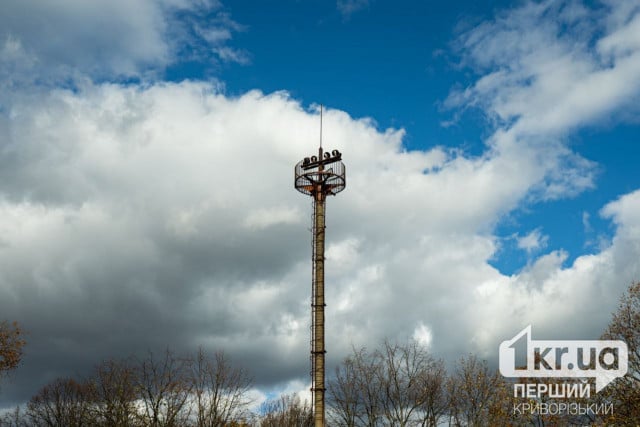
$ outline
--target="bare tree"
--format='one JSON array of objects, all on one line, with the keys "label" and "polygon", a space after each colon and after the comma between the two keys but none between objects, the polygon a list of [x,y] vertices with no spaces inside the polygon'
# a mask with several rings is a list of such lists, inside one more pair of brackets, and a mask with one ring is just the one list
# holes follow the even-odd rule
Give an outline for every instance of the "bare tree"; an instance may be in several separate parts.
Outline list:
[{"label": "bare tree", "polygon": [[421,427],[437,427],[449,408],[449,398],[446,387],[447,377],[447,373],[443,360],[436,360],[431,363],[427,369],[422,371],[418,377],[421,393],[422,394],[420,407],[421,413]]},{"label": "bare tree", "polygon": [[14,410],[10,412],[5,414],[0,420],[0,427],[29,427],[28,420],[26,414],[22,410],[20,406],[16,406]]},{"label": "bare tree", "polygon": [[378,371],[382,406],[385,424],[403,427],[410,425],[417,418],[418,414],[426,399],[425,389],[422,381],[430,370],[434,362],[433,358],[429,355],[425,348],[414,340],[402,345],[385,341],[380,353],[381,369]]},{"label": "bare tree", "polygon": [[307,401],[301,402],[298,396],[294,395],[284,395],[277,399],[266,402],[262,405],[260,413],[262,414],[259,425],[262,427],[313,427],[313,416],[311,407]]},{"label": "bare tree", "polygon": [[[20,409],[0,417],[0,426],[60,426],[69,427],[92,426],[119,427],[159,427],[182,426],[215,427],[247,426],[251,414],[249,410],[250,399],[248,395],[252,382],[245,370],[233,367],[221,352],[210,358],[200,349],[195,357],[185,358],[178,357],[168,350],[159,358],[150,351],[145,359],[108,360],[97,366],[89,380],[58,379],[42,388],[28,403],[26,414],[21,414]],[[303,407],[298,403],[286,406],[290,414]]]},{"label": "bare tree", "polygon": [[614,314],[602,338],[610,340],[621,340],[627,343],[628,349],[628,373],[623,377],[617,379],[605,389],[603,395],[606,400],[614,405],[614,412],[606,421],[613,424],[623,426],[636,426],[640,417],[640,281],[630,286],[621,299],[617,310]]},{"label": "bare tree", "polygon": [[93,425],[90,414],[90,409],[87,398],[88,392],[88,384],[83,382],[78,382],[72,379],[63,378],[54,381],[41,389],[27,404],[27,415],[32,426],[55,426],[78,427],[89,426]]},{"label": "bare tree", "polygon": [[189,383],[194,405],[196,425],[200,427],[209,427],[226,426],[233,422],[241,422],[249,415],[248,407],[251,402],[247,395],[253,381],[243,369],[233,367],[221,352],[215,354],[213,358],[208,358],[200,347],[195,358],[190,365]]},{"label": "bare tree", "polygon": [[329,410],[330,419],[335,425],[346,426],[366,426],[373,427],[381,425],[406,426],[436,426],[448,407],[446,388],[446,371],[442,360],[435,360],[424,347],[414,341],[400,344],[385,341],[380,350],[368,353],[365,349],[355,350],[336,370],[336,376],[328,382]]},{"label": "bare tree", "polygon": [[150,351],[146,359],[140,361],[137,368],[136,383],[137,394],[141,400],[142,410],[141,418],[144,425],[155,427],[178,426],[186,424],[189,416],[186,403],[191,391],[187,378],[188,359],[176,357],[171,351],[166,350],[161,358],[156,357]]},{"label": "bare tree", "polygon": [[91,385],[89,398],[94,421],[96,425],[108,427],[126,427],[135,425],[137,416],[136,401],[137,397],[136,388],[136,371],[130,360],[124,360],[120,361],[108,360],[96,367],[93,377],[89,381]]},{"label": "bare tree", "polygon": [[336,367],[335,376],[328,383],[328,403],[327,407],[328,411],[328,418],[333,424],[348,427],[354,427],[360,425],[359,420],[362,416],[363,410],[363,405],[358,376],[358,367],[354,358],[350,356],[345,359],[340,365]]},{"label": "bare tree", "polygon": [[380,352],[369,352],[364,348],[358,350],[354,348],[352,354],[344,359],[343,363],[337,367],[335,377],[329,380],[327,397],[328,417],[333,424],[343,426],[366,426],[373,427],[378,425],[383,413],[381,389],[379,372],[383,365]]},{"label": "bare tree", "polygon": [[380,377],[378,373],[382,364],[380,352],[375,352],[368,354],[364,348],[358,352],[354,352],[353,358],[356,368],[358,392],[361,397],[363,410],[358,414],[359,424],[364,426],[371,427],[378,426],[382,416],[382,397],[380,393]]},{"label": "bare tree", "polygon": [[490,370],[486,362],[479,360],[474,354],[460,359],[457,364],[456,371],[449,381],[448,388],[450,399],[450,415],[455,426],[463,425],[477,427],[491,425],[491,409],[496,402],[494,393],[502,386],[501,379],[498,373]]}]

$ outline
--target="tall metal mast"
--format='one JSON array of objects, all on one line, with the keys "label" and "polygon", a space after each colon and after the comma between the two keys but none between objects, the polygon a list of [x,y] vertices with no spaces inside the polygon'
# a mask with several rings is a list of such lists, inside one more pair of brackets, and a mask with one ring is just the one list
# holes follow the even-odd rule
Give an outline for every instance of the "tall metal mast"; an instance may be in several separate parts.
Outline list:
[{"label": "tall metal mast", "polygon": [[[295,188],[302,193],[313,197],[312,262],[311,329],[311,387],[315,427],[325,427],[325,310],[324,278],[325,224],[325,214],[326,196],[336,194],[345,189],[345,167],[341,160],[341,153],[336,150],[330,152],[323,152],[322,143],[322,106],[319,120],[321,120],[320,143],[317,156],[306,157],[295,166]],[[331,165],[328,169],[324,168]]]}]

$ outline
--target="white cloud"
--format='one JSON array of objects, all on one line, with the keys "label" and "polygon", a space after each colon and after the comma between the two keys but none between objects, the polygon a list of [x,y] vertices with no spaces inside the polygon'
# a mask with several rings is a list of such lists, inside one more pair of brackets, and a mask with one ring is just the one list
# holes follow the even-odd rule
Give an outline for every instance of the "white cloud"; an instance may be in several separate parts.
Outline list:
[{"label": "white cloud", "polygon": [[[614,26],[607,26],[608,19],[632,3],[622,1],[608,3],[602,10],[588,10],[580,6],[579,13],[575,12],[576,2],[530,2],[519,8],[505,12],[493,21],[472,29],[461,37],[460,48],[464,53],[464,63],[488,73],[462,91],[454,91],[448,99],[450,105],[470,104],[484,108],[514,140],[538,135],[560,136],[577,127],[602,119],[637,98],[640,93],[640,82],[633,77],[640,71],[640,34],[636,9],[623,21]],[[597,49],[593,49],[592,37],[596,39]]]},{"label": "white cloud", "polygon": [[[310,272],[310,199],[293,190],[293,164],[314,150],[319,118],[283,92],[266,95],[255,91],[231,98],[218,93],[214,84],[198,83],[124,85],[87,82],[74,90],[12,87],[0,114],[0,313],[21,322],[30,331],[31,349],[16,385],[2,389],[28,396],[51,375],[74,374],[106,357],[170,345],[182,349],[200,346],[226,350],[232,360],[250,365],[260,388],[291,381],[291,390],[303,387],[307,373]],[[327,202],[327,341],[330,367],[356,346],[376,344],[383,337],[415,338],[431,343],[434,353],[453,359],[472,350],[491,356],[500,342],[531,322],[542,336],[593,337],[602,330],[623,288],[638,277],[640,192],[630,193],[604,207],[601,213],[618,227],[611,244],[596,254],[580,256],[568,267],[563,250],[540,255],[521,273],[507,277],[488,263],[498,248],[494,228],[504,215],[528,203],[573,195],[593,185],[593,164],[566,148],[556,134],[615,110],[633,95],[612,97],[593,87],[599,105],[574,110],[575,118],[559,117],[556,123],[534,128],[552,106],[570,104],[576,84],[586,90],[601,80],[588,77],[601,72],[578,43],[573,61],[565,36],[543,31],[554,21],[541,3],[512,11],[514,22],[526,25],[507,39],[508,19],[469,32],[465,45],[489,71],[465,92],[451,95],[474,102],[496,115],[497,130],[481,156],[473,157],[436,147],[423,151],[405,151],[403,130],[378,130],[370,119],[354,119],[344,112],[328,109],[324,117],[327,148],[342,150],[348,173],[346,190]],[[5,43],[3,52],[28,63],[41,60],[44,50],[33,53],[29,39],[16,36]],[[507,55],[523,69],[492,71],[498,63],[497,48],[504,41]],[[544,237],[537,229],[520,241],[525,249],[544,248]],[[573,26],[587,11],[564,7],[564,19]],[[532,76],[542,93],[534,94],[523,75]],[[542,29],[530,28],[525,18],[532,13]],[[134,70],[145,56],[128,56]],[[566,73],[578,72],[570,85]]]},{"label": "white cloud", "polygon": [[49,72],[54,71],[60,66],[92,72],[100,72],[99,67],[105,67],[104,72],[128,75],[136,74],[141,67],[165,63],[170,55],[169,48],[163,39],[166,23],[163,17],[162,3],[149,1],[129,2],[120,0],[108,2],[87,2],[67,0],[54,4],[30,1],[10,1],[3,3],[3,13],[0,19],[0,35],[2,39],[12,38],[20,41],[25,51],[39,59],[41,66],[49,68]]},{"label": "white cloud", "polygon": [[601,215],[607,218],[611,218],[619,226],[624,226],[627,232],[631,232],[632,236],[637,236],[640,231],[640,191],[636,191],[621,197],[614,202],[610,203],[601,210]]},{"label": "white cloud", "polygon": [[235,62],[241,64],[246,64],[250,63],[250,55],[245,51],[240,50],[231,48],[226,46],[222,46],[214,49],[214,51],[219,57],[219,58],[225,62]]},{"label": "white cloud", "polygon": [[[69,80],[126,78],[131,77],[148,78],[185,55],[196,60],[206,52],[210,61],[212,52],[217,54],[221,61],[249,62],[249,53],[227,46],[233,32],[242,31],[243,27],[231,19],[218,1],[182,0],[140,0],[134,2],[123,0],[85,2],[76,0],[64,0],[53,3],[30,0],[8,0],[3,3],[3,12],[0,16],[0,56],[0,77],[13,84],[25,84],[51,82],[68,84]],[[178,13],[182,18],[176,19]]]},{"label": "white cloud", "polygon": [[290,207],[286,208],[280,207],[271,207],[257,210],[248,214],[245,220],[245,226],[246,226],[252,229],[262,229],[279,224],[292,224],[301,223],[303,215],[299,210]]},{"label": "white cloud", "polygon": [[517,247],[524,250],[529,253],[540,249],[545,247],[548,240],[548,236],[542,234],[540,229],[535,229],[529,233],[524,236],[517,238]]},{"label": "white cloud", "polygon": [[598,41],[597,48],[600,54],[605,55],[610,55],[614,58],[632,54],[640,49],[640,17],[638,14],[637,4],[635,10],[628,10],[628,5],[633,4],[632,2],[624,3],[617,5],[612,3],[609,7],[617,8],[621,14],[625,15],[624,20],[614,27],[610,34]]},{"label": "white cloud", "polygon": [[425,347],[428,348],[431,346],[432,340],[432,333],[429,327],[420,322],[414,331],[413,338],[416,342]]},{"label": "white cloud", "polygon": [[361,260],[359,255],[362,250],[360,240],[352,237],[347,238],[343,240],[332,239],[337,242],[329,242],[325,254],[326,258],[335,268],[342,269],[351,269],[357,262]]},{"label": "white cloud", "polygon": [[521,273],[508,278],[498,276],[486,282],[481,288],[484,292],[476,294],[473,305],[479,309],[473,311],[477,323],[488,327],[481,335],[474,338],[480,343],[496,345],[495,336],[507,337],[522,325],[533,324],[544,336],[577,339],[596,338],[603,329],[615,309],[619,297],[629,284],[640,279],[640,266],[636,261],[640,253],[637,222],[640,199],[640,194],[637,190],[609,204],[603,210],[603,214],[614,219],[618,226],[615,236],[610,246],[593,255],[581,255],[570,266],[562,267],[568,254],[555,251],[541,257],[531,266]]},{"label": "white cloud", "polygon": [[[139,348],[169,345],[180,348],[206,347],[226,350],[233,359],[251,365],[260,387],[307,375],[310,275],[310,199],[292,189],[292,167],[312,150],[317,137],[318,113],[309,113],[284,93],[265,95],[254,91],[237,98],[224,97],[209,84],[184,82],[143,87],[102,84],[75,91],[43,91],[39,97],[18,97],[0,123],[3,140],[0,174],[2,245],[0,251],[0,309],[4,316],[22,321],[34,343],[21,374],[43,381],[42,368],[61,373],[70,366],[91,366],[106,354],[127,354]],[[368,120],[355,120],[343,112],[329,109],[324,116],[327,148],[342,150],[348,170],[347,190],[327,202],[327,334],[329,365],[336,363],[356,345],[373,345],[384,337],[416,337],[433,343],[435,353],[449,358],[473,349],[489,353],[521,323],[532,322],[544,332],[560,318],[574,333],[602,329],[620,290],[638,274],[635,260],[640,251],[633,242],[635,194],[603,209],[619,226],[611,247],[596,255],[581,257],[564,269],[562,253],[545,254],[520,275],[506,277],[488,264],[497,249],[491,229],[503,214],[517,208],[548,171],[540,165],[549,153],[535,153],[534,147],[515,147],[476,158],[446,154],[439,147],[426,152],[408,152],[402,149],[403,131],[377,131]],[[90,344],[91,350],[69,354],[67,349]]]},{"label": "white cloud", "polygon": [[[570,151],[565,144],[566,137],[575,129],[600,122],[624,119],[624,115],[612,117],[639,99],[640,85],[634,76],[640,71],[640,51],[636,42],[636,21],[639,11],[634,2],[607,2],[603,8],[589,9],[576,2],[527,2],[519,7],[502,12],[493,21],[481,24],[462,34],[458,42],[464,65],[472,68],[479,76],[465,88],[452,91],[447,101],[448,106],[479,108],[491,118],[496,130],[488,141],[490,149],[508,159],[511,152],[523,156],[540,156],[543,150],[553,150],[557,155],[542,160],[537,181],[531,179],[527,198],[530,202],[570,197],[594,186],[595,164]],[[639,277],[638,267],[628,256],[636,256],[638,249],[628,238],[633,234],[633,197],[628,195],[603,209],[602,214],[619,225],[611,246],[601,247],[598,254],[578,257],[572,265],[563,267],[568,255],[563,251],[555,251],[541,256],[519,274],[507,277],[498,274],[481,278],[474,297],[476,323],[484,326],[481,332],[474,332],[474,343],[489,350],[498,336],[511,336],[519,326],[507,327],[515,322],[519,325],[533,324],[546,330],[548,335],[559,334],[551,325],[564,324],[562,332],[576,336],[605,323],[622,288]],[[541,249],[546,241],[538,229],[518,240],[518,246],[526,250]],[[580,331],[576,319],[589,323]]]}]

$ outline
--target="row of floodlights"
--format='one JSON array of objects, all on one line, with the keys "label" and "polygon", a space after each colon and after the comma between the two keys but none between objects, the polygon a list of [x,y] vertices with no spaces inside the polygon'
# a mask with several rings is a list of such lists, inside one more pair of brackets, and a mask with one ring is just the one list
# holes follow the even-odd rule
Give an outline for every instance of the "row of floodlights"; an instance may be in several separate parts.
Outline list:
[{"label": "row of floodlights", "polygon": [[[336,158],[337,161],[341,156],[341,153],[337,150],[333,150],[331,153],[327,152],[324,153],[324,158],[325,160],[329,160],[332,156]],[[310,157],[305,157],[303,161],[303,166],[306,166],[312,164],[310,163],[315,163],[319,160],[317,156],[312,156]]]}]

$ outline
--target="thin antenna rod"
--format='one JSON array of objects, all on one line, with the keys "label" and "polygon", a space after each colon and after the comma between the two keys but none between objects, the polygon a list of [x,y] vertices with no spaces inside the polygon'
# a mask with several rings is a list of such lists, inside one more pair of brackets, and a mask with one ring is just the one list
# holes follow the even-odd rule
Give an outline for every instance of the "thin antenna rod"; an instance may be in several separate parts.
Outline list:
[{"label": "thin antenna rod", "polygon": [[322,125],[323,107],[321,103],[320,108],[320,148],[322,148]]}]

